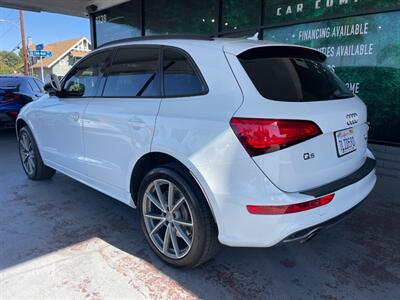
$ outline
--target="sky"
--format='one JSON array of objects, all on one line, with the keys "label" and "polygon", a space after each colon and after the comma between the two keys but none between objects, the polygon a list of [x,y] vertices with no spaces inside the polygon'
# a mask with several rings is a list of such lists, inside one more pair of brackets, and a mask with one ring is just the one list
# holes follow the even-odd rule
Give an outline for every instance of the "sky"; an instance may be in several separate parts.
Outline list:
[{"label": "sky", "polygon": [[[24,11],[25,35],[26,37],[31,36],[34,44],[38,44],[42,43],[46,44],[67,39],[85,36],[90,40],[90,33],[89,20],[85,18],[74,17],[51,13],[40,12],[32,12]],[[4,8],[0,8],[0,50],[5,50],[10,51],[13,49],[20,43],[21,39],[19,28],[19,15],[18,10]],[[2,20],[8,20],[5,22]]]}]

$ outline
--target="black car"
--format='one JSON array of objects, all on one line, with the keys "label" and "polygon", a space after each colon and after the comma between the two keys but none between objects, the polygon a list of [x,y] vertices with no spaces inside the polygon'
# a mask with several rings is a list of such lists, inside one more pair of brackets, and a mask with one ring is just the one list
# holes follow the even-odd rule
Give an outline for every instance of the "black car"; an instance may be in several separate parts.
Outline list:
[{"label": "black car", "polygon": [[44,93],[43,82],[36,78],[31,76],[15,75],[0,75],[0,128],[13,127],[17,116],[21,108],[26,104],[41,97]]}]

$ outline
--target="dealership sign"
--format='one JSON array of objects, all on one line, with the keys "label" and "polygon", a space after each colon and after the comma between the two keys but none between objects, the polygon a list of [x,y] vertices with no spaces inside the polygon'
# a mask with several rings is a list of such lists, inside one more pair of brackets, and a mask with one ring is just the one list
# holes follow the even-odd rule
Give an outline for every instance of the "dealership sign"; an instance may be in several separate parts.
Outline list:
[{"label": "dealership sign", "polygon": [[265,2],[265,12],[264,25],[274,25],[288,23],[300,23],[321,18],[346,16],[354,14],[375,11],[380,11],[396,9],[396,8],[400,9],[400,4],[399,0],[301,0],[297,1],[275,0],[269,0]]},{"label": "dealership sign", "polygon": [[[322,0],[315,0],[313,4],[314,10],[334,8],[335,6],[333,5],[339,5],[339,6],[343,5],[348,5],[353,2],[358,4],[359,0],[336,0],[336,2],[333,0],[327,0],[322,3]],[[293,4],[287,5],[282,6],[284,7],[278,7],[276,10],[276,16],[282,16],[282,14],[289,15],[296,13],[300,14],[304,12],[304,4],[305,3],[301,2],[294,5]]]}]

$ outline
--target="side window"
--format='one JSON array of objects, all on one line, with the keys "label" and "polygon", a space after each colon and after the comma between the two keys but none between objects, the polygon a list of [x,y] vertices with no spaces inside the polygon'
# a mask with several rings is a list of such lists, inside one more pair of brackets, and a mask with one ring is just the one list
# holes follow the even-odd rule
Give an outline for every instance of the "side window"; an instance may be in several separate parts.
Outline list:
[{"label": "side window", "polygon": [[105,65],[108,57],[112,51],[104,51],[94,55],[84,60],[80,63],[76,67],[66,80],[64,84],[62,94],[67,97],[86,97],[95,96],[98,83],[103,74]]},{"label": "side window", "polygon": [[33,88],[30,83],[27,79],[21,79],[19,83],[19,91],[23,93],[32,94],[33,90]]},{"label": "side window", "polygon": [[25,92],[31,93],[34,92],[34,89],[32,85],[33,81],[32,83],[31,81],[27,79],[26,81]]},{"label": "side window", "polygon": [[35,79],[29,78],[28,81],[29,84],[32,89],[35,93],[41,93],[41,90],[40,89],[34,80]]},{"label": "side window", "polygon": [[42,86],[44,86],[43,82],[35,78],[34,80],[37,85],[42,93],[43,91],[44,93],[44,87]]},{"label": "side window", "polygon": [[151,48],[122,48],[117,51],[111,67],[109,71],[103,93],[103,96],[108,97],[145,97],[160,96],[159,55],[159,49]]},{"label": "side window", "polygon": [[201,94],[205,92],[205,88],[202,82],[196,73],[194,68],[189,60],[182,54],[176,51],[168,49],[163,50],[164,55],[163,60],[164,84],[164,92],[165,96],[170,97],[176,96],[195,95]]}]

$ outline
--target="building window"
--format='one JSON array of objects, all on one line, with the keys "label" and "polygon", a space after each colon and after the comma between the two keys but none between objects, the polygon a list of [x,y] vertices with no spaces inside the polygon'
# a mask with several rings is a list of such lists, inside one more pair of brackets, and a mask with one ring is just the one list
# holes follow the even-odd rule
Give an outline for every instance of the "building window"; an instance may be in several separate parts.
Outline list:
[{"label": "building window", "polygon": [[217,21],[217,16],[216,0],[204,0],[200,1],[196,0],[147,0],[145,3],[145,31],[146,35],[161,34],[212,34],[216,31]]},{"label": "building window", "polygon": [[229,31],[248,28],[251,27],[255,27],[260,25],[260,12],[261,4],[260,0],[247,1],[245,0],[222,0],[222,17],[220,27],[221,31]]},{"label": "building window", "polygon": [[107,42],[141,35],[140,0],[132,0],[134,1],[127,2],[99,12],[95,14],[96,38],[96,44],[99,46]]}]

